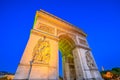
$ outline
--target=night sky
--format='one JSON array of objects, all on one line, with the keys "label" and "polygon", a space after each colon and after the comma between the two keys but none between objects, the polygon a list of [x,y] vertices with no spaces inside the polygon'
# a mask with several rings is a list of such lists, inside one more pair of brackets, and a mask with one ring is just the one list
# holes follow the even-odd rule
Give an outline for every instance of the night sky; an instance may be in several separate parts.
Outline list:
[{"label": "night sky", "polygon": [[94,57],[98,66],[99,70],[101,70],[101,66],[104,66],[105,69],[110,69],[114,67],[120,67],[120,1],[118,0],[0,0],[0,71],[6,71],[10,72],[15,73],[16,70],[27,43],[27,42],[29,38],[31,28],[32,29],[34,21],[36,11],[42,9],[71,23],[75,25],[86,33],[88,34],[87,39],[91,49]]}]

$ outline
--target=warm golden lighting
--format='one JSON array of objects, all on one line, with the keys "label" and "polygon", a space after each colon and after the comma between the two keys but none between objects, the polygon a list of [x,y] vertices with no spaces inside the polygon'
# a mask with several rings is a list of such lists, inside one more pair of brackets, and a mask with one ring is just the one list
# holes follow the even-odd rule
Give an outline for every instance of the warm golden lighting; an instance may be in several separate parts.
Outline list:
[{"label": "warm golden lighting", "polygon": [[114,75],[110,72],[108,72],[102,76],[105,78],[112,78],[113,76]]}]

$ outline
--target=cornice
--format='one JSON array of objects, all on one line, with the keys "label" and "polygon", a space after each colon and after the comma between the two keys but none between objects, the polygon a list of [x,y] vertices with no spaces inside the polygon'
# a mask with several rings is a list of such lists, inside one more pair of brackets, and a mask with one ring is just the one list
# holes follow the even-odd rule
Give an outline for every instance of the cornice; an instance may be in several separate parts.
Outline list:
[{"label": "cornice", "polygon": [[59,38],[55,36],[44,32],[39,30],[33,29],[32,28],[31,33],[39,36],[46,36],[46,37],[56,41],[59,41]]},{"label": "cornice", "polygon": [[[43,18],[44,17],[46,19],[56,20],[57,22],[63,24],[64,26],[65,24],[68,29],[78,33],[81,34],[86,37],[88,35],[86,34],[82,31],[82,30],[78,28],[74,25],[64,20],[62,20],[62,19],[55,16],[43,10],[39,10],[41,11],[37,11],[36,14],[36,20],[37,18],[38,17]],[[57,23],[56,22],[56,24],[57,24]],[[61,25],[61,27],[62,27],[62,26]]]},{"label": "cornice", "polygon": [[91,51],[91,48],[82,46],[81,45],[77,45],[73,48],[75,49],[76,48],[81,48]]}]

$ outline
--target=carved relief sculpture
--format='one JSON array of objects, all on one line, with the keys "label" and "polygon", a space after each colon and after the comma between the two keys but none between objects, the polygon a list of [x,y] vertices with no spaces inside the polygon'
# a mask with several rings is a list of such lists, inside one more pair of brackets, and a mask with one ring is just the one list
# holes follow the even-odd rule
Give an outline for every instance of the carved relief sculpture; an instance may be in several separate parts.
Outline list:
[{"label": "carved relief sculpture", "polygon": [[38,27],[39,25],[38,29],[49,33],[54,34],[55,33],[55,29],[53,27],[45,25],[45,24],[38,23]]},{"label": "carved relief sculpture", "polygon": [[43,63],[41,64],[48,64],[49,63],[50,55],[50,46],[49,42],[44,39],[46,38],[42,39],[39,39],[39,40],[35,47],[34,46],[33,55],[33,63],[39,64]]},{"label": "carved relief sculpture", "polygon": [[87,47],[87,44],[85,40],[81,39],[79,39],[79,43],[83,45],[86,45]]},{"label": "carved relief sculpture", "polygon": [[95,64],[93,60],[92,56],[91,56],[89,51],[87,51],[86,54],[86,58],[87,64],[90,69],[95,69]]},{"label": "carved relief sculpture", "polygon": [[[63,75],[64,76],[63,80],[103,80],[98,70],[93,57],[92,55],[86,39],[87,34],[85,34],[81,29],[75,28],[77,27],[73,25],[51,14],[45,11],[41,10],[39,11],[37,11],[33,28],[32,27],[31,33],[29,38],[28,43],[23,54],[20,64],[24,64],[23,65],[19,65],[15,75],[14,80],[59,80],[59,75],[58,71],[59,67],[59,60],[58,47],[62,54],[63,70]],[[32,51],[31,49],[32,47]],[[51,54],[52,52],[52,56]]]}]

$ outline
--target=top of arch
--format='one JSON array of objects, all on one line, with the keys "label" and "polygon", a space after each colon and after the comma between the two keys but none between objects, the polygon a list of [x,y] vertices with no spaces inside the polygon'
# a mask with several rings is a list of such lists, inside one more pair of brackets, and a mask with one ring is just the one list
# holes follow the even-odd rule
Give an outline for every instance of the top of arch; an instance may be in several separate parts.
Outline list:
[{"label": "top of arch", "polygon": [[34,24],[36,21],[36,19],[40,17],[41,18],[43,18],[49,21],[53,21],[51,22],[54,23],[58,25],[61,25],[59,26],[64,28],[62,29],[67,29],[71,31],[76,32],[80,34],[81,34],[86,37],[87,35],[87,34],[83,32],[83,31],[72,24],[64,20],[62,20],[62,19],[55,16],[43,10],[38,11],[36,13],[35,20]]}]

